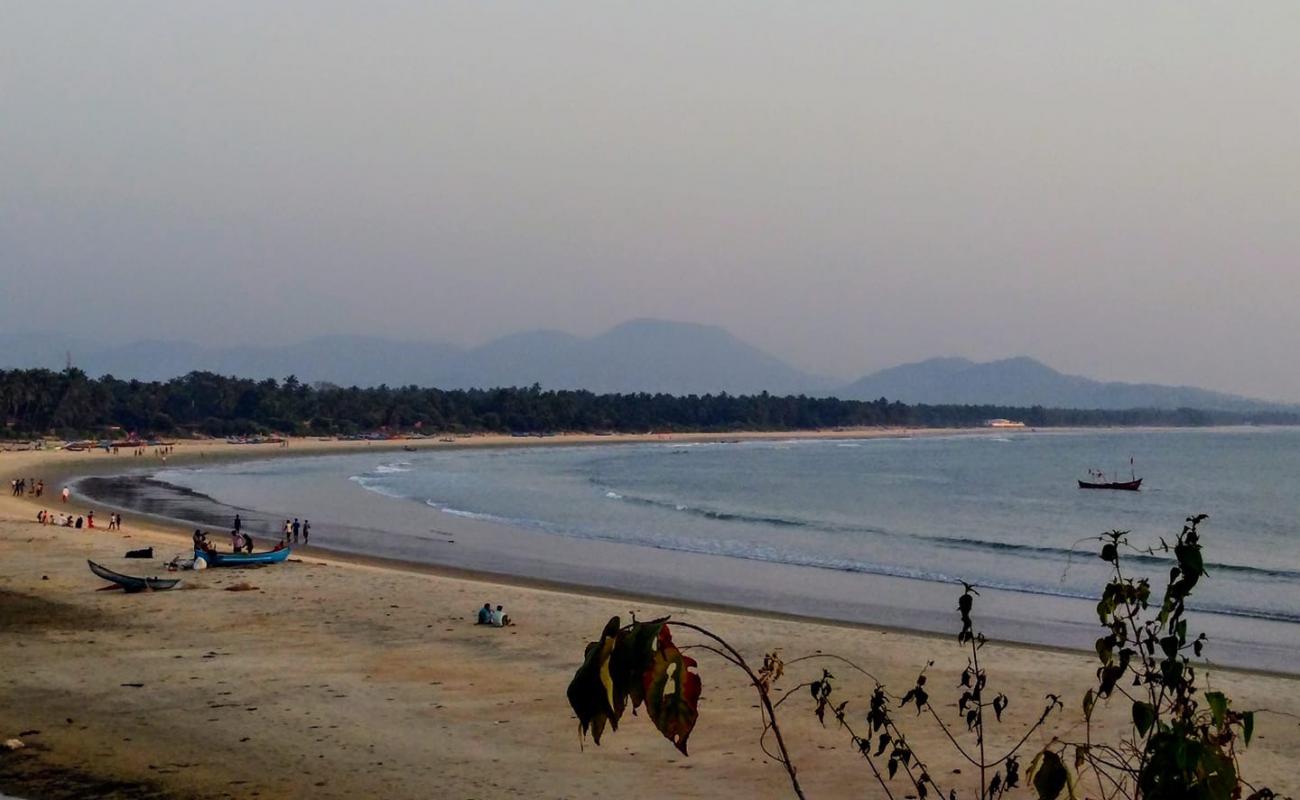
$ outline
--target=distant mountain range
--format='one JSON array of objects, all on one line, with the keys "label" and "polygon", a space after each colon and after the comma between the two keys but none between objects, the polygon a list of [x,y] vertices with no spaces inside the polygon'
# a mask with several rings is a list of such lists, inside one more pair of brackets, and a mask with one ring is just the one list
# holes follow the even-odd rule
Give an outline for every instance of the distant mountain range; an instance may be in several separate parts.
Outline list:
[{"label": "distant mountain range", "polygon": [[1249,411],[1280,409],[1284,405],[1191,387],[1097,381],[1089,378],[1063,374],[1034,359],[1024,356],[981,363],[961,358],[937,358],[880,370],[836,391],[837,396],[847,399],[876,399],[882,397],[909,403],[1035,406],[1095,409],[1158,408],[1192,408],[1206,410]]},{"label": "distant mountain range", "polygon": [[0,366],[62,368],[69,352],[75,365],[91,374],[160,381],[196,370],[255,378],[297,376],[302,382],[326,382],[341,385],[416,385],[452,388],[540,385],[549,389],[582,388],[596,392],[735,393],[810,394],[872,401],[881,397],[906,402],[1090,408],[1191,408],[1238,411],[1269,410],[1285,406],[1191,387],[1104,382],[1063,374],[1026,356],[978,364],[963,358],[938,358],[879,371],[849,384],[804,372],[740,340],[720,327],[646,319],[623,323],[596,337],[584,338],[557,331],[539,331],[510,335],[475,348],[357,336],[322,337],[287,346],[214,348],[176,341],[143,341],[108,347],[56,335],[0,334]]},{"label": "distant mountain range", "polygon": [[805,373],[713,326],[644,319],[627,322],[591,339],[556,331],[537,331],[510,335],[471,349],[443,343],[419,343],[358,336],[320,337],[289,346],[209,348],[185,342],[143,341],[110,348],[58,336],[0,335],[0,366],[62,368],[69,352],[75,365],[90,374],[159,381],[198,370],[255,378],[297,376],[302,382],[327,382],[342,385],[413,385],[459,388],[540,385],[550,389],[583,388],[596,392],[755,393],[766,390],[775,394],[828,393],[838,382]]}]

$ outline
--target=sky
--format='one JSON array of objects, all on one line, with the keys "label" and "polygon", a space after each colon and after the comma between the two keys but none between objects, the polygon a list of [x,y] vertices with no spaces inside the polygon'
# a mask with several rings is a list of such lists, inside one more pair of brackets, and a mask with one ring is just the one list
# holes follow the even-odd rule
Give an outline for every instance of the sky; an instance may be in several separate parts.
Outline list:
[{"label": "sky", "polygon": [[1293,2],[756,2],[169,2],[71,3],[0,0],[0,332],[55,330],[108,342],[157,337],[211,344],[288,343],[323,334],[352,333],[473,344],[516,331],[549,327],[587,336],[634,317],[714,323],[806,370],[844,377],[940,354],[986,359],[1025,354],[1090,377],[1188,384],[1300,402],[1300,323],[1300,4]]}]

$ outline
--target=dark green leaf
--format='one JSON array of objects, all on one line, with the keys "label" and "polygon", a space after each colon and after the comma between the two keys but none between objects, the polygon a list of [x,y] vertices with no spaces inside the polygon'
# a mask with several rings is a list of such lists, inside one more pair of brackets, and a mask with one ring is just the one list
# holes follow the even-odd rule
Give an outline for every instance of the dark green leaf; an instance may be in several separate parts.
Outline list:
[{"label": "dark green leaf", "polygon": [[1067,787],[1069,779],[1068,772],[1059,755],[1055,752],[1044,750],[1038,754],[1029,767],[1028,776],[1039,800],[1056,800]]},{"label": "dark green leaf", "polygon": [[567,690],[568,699],[579,721],[580,731],[584,734],[590,730],[595,743],[599,744],[606,722],[610,722],[616,728],[621,708],[615,709],[612,681],[609,670],[610,657],[620,630],[620,619],[616,616],[609,620],[599,641],[589,643],[586,648],[583,664],[578,668]]},{"label": "dark green leaf", "polygon": [[1156,714],[1154,707],[1151,704],[1142,702],[1134,702],[1132,708],[1132,720],[1140,736],[1145,736],[1155,722]]},{"label": "dark green leaf", "polygon": [[1225,695],[1221,692],[1206,692],[1205,698],[1211,709],[1214,726],[1222,728],[1226,719],[1228,707],[1228,701]]}]

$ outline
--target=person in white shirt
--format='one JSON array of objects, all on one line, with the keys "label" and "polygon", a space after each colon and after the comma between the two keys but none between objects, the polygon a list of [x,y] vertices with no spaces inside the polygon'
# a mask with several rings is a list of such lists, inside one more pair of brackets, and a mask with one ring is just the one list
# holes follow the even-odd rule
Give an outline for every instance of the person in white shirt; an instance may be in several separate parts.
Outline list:
[{"label": "person in white shirt", "polygon": [[504,627],[510,625],[510,620],[509,615],[505,614],[501,605],[498,605],[491,615],[491,624],[495,627]]}]

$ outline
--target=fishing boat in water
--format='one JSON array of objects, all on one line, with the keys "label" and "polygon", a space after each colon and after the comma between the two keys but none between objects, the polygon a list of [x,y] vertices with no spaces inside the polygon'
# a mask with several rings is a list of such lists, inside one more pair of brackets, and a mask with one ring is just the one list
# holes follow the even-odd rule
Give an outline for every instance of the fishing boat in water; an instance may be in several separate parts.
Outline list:
[{"label": "fishing boat in water", "polygon": [[180,583],[180,579],[167,579],[151,577],[141,577],[131,576],[116,572],[88,559],[89,568],[95,575],[116,585],[129,593],[144,591],[164,591],[174,587]]},{"label": "fishing boat in water", "polygon": [[1108,480],[1104,472],[1092,469],[1088,470],[1089,480],[1078,479],[1078,485],[1079,489],[1091,489],[1133,491],[1139,491],[1144,479],[1136,477],[1133,467],[1133,458],[1130,457],[1130,479],[1126,481],[1120,480]]},{"label": "fishing boat in water", "polygon": [[291,553],[291,548],[287,545],[282,543],[272,550],[259,553],[221,553],[213,549],[195,548],[195,559],[203,559],[209,567],[246,566],[279,563],[285,561]]},{"label": "fishing boat in water", "polygon": [[1130,481],[1110,481],[1098,482],[1078,480],[1078,485],[1080,489],[1102,489],[1132,491],[1139,491],[1142,483],[1142,479],[1138,478]]}]

